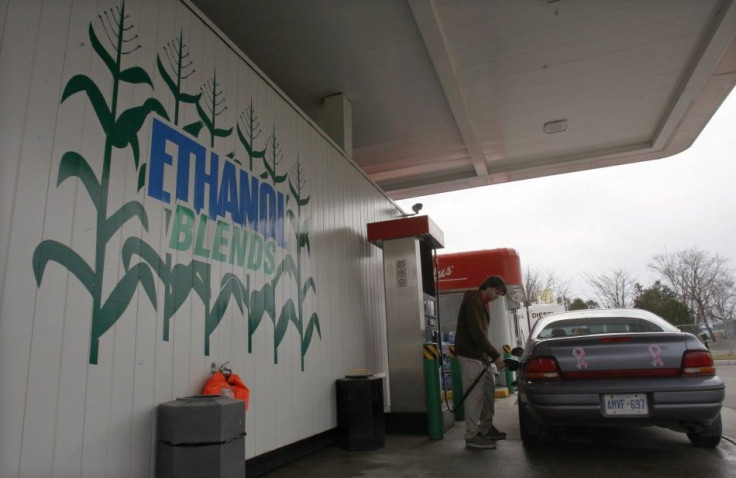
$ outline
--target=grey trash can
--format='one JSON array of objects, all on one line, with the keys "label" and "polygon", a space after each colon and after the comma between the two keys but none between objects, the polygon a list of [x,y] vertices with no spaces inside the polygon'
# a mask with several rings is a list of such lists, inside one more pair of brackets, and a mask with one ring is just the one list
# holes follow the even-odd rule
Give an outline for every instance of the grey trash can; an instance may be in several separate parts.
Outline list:
[{"label": "grey trash can", "polygon": [[158,406],[158,434],[156,476],[160,478],[198,478],[202,477],[225,478],[243,478],[245,474],[245,407],[242,401],[220,396],[209,395],[180,398]]}]

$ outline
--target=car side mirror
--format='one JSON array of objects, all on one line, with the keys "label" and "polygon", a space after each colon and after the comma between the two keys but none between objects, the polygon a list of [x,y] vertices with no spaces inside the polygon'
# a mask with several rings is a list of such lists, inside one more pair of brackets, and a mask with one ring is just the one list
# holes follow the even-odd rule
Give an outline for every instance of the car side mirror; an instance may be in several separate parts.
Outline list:
[{"label": "car side mirror", "polygon": [[516,357],[520,357],[523,355],[524,349],[521,347],[515,347],[515,348],[511,350],[511,355],[515,356]]}]

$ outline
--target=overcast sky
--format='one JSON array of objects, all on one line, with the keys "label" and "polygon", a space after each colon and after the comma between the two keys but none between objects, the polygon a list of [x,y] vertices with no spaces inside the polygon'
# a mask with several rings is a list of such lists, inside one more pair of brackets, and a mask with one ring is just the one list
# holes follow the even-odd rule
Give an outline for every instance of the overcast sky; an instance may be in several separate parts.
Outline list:
[{"label": "overcast sky", "polygon": [[523,270],[528,266],[553,270],[559,277],[572,280],[572,296],[591,298],[581,277],[582,272],[595,275],[615,269],[625,269],[646,287],[658,277],[647,267],[655,255],[695,247],[730,258],[730,267],[736,266],[736,94],[732,93],[713,117],[691,148],[678,155],[659,160],[508,183],[398,201],[403,210],[410,212],[414,203],[423,202],[422,214],[427,214],[444,233],[445,247],[439,253],[458,252],[507,247],[515,249],[520,257]]}]

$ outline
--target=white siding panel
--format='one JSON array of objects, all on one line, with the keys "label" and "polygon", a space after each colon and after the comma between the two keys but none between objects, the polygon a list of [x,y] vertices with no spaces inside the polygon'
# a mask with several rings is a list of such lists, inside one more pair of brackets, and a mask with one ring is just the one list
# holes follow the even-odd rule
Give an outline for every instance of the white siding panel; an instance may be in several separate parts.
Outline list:
[{"label": "white siding panel", "polygon": [[[62,346],[59,364],[59,383],[55,425],[52,469],[55,476],[81,475],[84,434],[87,384],[91,320],[90,315],[92,300],[85,287],[75,278],[53,264],[66,278],[65,299],[57,313],[63,321]],[[95,226],[94,210],[90,205],[90,195],[73,177],[56,186],[56,178],[61,158],[67,151],[76,151],[85,157],[96,174],[100,174],[99,166],[94,160],[101,148],[98,137],[99,127],[90,104],[81,94],[61,102],[61,88],[54,100],[59,108],[53,155],[49,162],[53,165],[49,194],[46,231],[50,235],[67,244],[83,258],[87,264],[94,264]],[[61,87],[65,88],[68,81],[77,74],[87,74],[93,59],[89,49],[82,46],[89,43],[88,30],[90,21],[97,12],[95,5],[87,4],[72,5],[67,37],[63,43],[66,47],[65,60]],[[57,282],[51,277],[45,277],[37,294],[43,301],[48,291],[65,282]],[[34,444],[22,450],[33,460]],[[57,231],[70,230],[70,237],[55,237]],[[56,228],[56,221],[68,221],[67,228]],[[91,127],[95,127],[92,139],[86,132]],[[65,200],[68,194],[73,194],[71,203]]]},{"label": "white siding panel", "polygon": [[[243,170],[288,199],[287,206],[307,228],[310,249],[299,247],[291,221],[285,216],[284,232],[288,247],[273,250],[273,265],[293,263],[276,282],[274,272],[205,257],[190,246],[178,251],[171,242],[178,204],[193,211],[194,165],[189,167],[189,198],[176,199],[178,152],[173,142],[165,151],[173,157],[165,172],[163,186],[173,199],[167,204],[149,195],[147,186],[139,191],[133,144],[117,144],[112,148],[108,189],[92,197],[78,173],[61,167],[66,152],[76,153],[87,162],[96,182],[103,177],[106,135],[92,100],[94,87],[108,106],[113,100],[111,73],[89,41],[89,27],[116,16],[117,3],[88,1],[0,3],[0,23],[4,27],[0,49],[1,160],[0,259],[0,383],[17,385],[3,388],[0,403],[0,474],[30,476],[153,476],[155,467],[156,406],[177,397],[198,394],[210,373],[210,364],[228,362],[252,390],[246,425],[245,455],[250,458],[336,427],[334,381],[351,368],[386,369],[381,251],[365,242],[365,223],[397,216],[396,208],[279,92],[185,5],[174,0],[125,2],[127,23],[138,37],[124,47],[123,68],[138,67],[150,77],[153,86],[132,76],[120,83],[115,99],[116,117],[155,99],[166,111],[175,130],[219,155],[219,175],[232,152]],[[235,131],[212,138],[208,127],[186,133],[184,127],[200,120],[195,104],[181,102],[178,123],[173,118],[177,101],[158,70],[157,55],[170,68],[167,51],[182,35],[192,67],[181,87],[188,95],[206,91],[216,76],[221,112],[214,125],[227,131],[252,104],[261,130],[252,147],[262,151],[275,137],[279,148],[276,174],[289,179],[274,184],[260,157],[251,162]],[[96,361],[91,358],[91,339],[101,326],[92,320],[93,294],[66,265],[51,257],[39,286],[33,277],[32,257],[43,240],[54,240],[78,254],[101,284],[101,303],[113,297],[124,311],[99,337]],[[234,274],[246,290],[231,296],[221,320],[209,336],[209,355],[205,355],[206,316],[213,311],[225,274]],[[209,300],[171,279],[172,268],[192,263],[200,269],[188,278],[209,280]],[[105,221],[126,205],[141,206],[104,237],[94,201],[106,200]],[[140,162],[150,168],[153,115],[148,112],[136,136]],[[255,329],[248,321],[257,304],[251,299],[274,280],[273,302]],[[141,268],[144,283],[134,282],[129,296],[114,296],[133,267]],[[277,347],[277,326],[286,304],[293,304],[293,314]],[[164,341],[165,315],[175,291],[183,299],[168,323],[169,339]],[[320,327],[303,353],[302,345],[312,313],[318,315]],[[61,101],[65,88],[76,75],[86,75],[90,81]],[[208,217],[204,247],[213,248],[217,220]],[[289,180],[310,200],[299,210]],[[229,241],[237,225],[229,215],[221,218]],[[127,258],[122,251],[135,239],[143,246]],[[104,247],[104,264],[96,271],[95,257],[99,247]],[[58,185],[60,170],[72,173]],[[153,304],[145,289],[156,289]],[[196,225],[207,209],[194,213]],[[103,48],[114,48],[105,34]],[[296,182],[298,160],[303,182]]]},{"label": "white siding panel", "polygon": [[[22,126],[15,122],[12,115],[0,117],[0,157],[8,160],[0,162],[0,252],[0,271],[4,270],[11,216],[11,210],[16,184],[17,161],[10,160],[10,158],[17,158],[18,144],[19,138],[11,136],[13,131],[18,132]],[[17,77],[18,72],[6,66],[0,70],[0,107],[5,111],[18,111],[10,109],[10,103],[14,100],[19,100],[15,95],[18,91],[12,91],[9,86],[15,84],[13,78]],[[10,48],[3,48],[4,35],[5,25],[9,7],[9,0],[1,0],[0,5],[0,64],[9,65],[12,61],[10,57],[19,58],[20,52]],[[3,288],[4,276],[0,272],[0,292]]]},{"label": "white siding panel", "polygon": [[[49,295],[37,301],[34,317],[28,372],[26,409],[35,411],[25,415],[20,468],[22,473],[45,475],[50,474],[53,448],[53,434],[48,433],[47,427],[55,422],[55,415],[59,376],[57,364],[60,356],[63,319],[59,313],[59,304],[64,302],[66,274],[55,267],[44,279],[62,286],[52,290]],[[57,20],[68,18],[68,6],[45,4],[40,13],[38,24],[39,32],[51,33],[50,38],[44,34],[38,34],[33,57],[33,70],[26,113],[25,131],[38,131],[38,134],[24,135],[22,161],[29,165],[50,163],[55,121],[55,114],[49,114],[48,105],[53,105],[58,94],[60,78],[63,62],[63,45],[50,41],[54,36],[65,37],[68,25]],[[65,243],[69,237],[69,227],[63,217],[67,212],[66,208],[48,207],[46,223],[55,226],[55,230],[62,231]],[[74,198],[73,192],[62,195],[66,203]],[[36,191],[41,199],[48,186],[44,185],[43,189]],[[29,453],[34,447],[38,453]]]},{"label": "white siding panel", "polygon": [[[153,474],[155,457],[154,448],[156,436],[153,432],[155,414],[150,405],[154,400],[155,354],[156,343],[161,339],[160,329],[157,324],[157,314],[147,296],[139,290],[135,302],[130,304],[131,309],[135,307],[135,330],[133,360],[132,394],[129,409],[130,432],[127,438],[128,456],[119,453],[119,459],[127,459],[129,476],[149,476]],[[139,54],[151,62],[162,50],[161,46],[176,35],[175,26],[168,13],[161,14],[163,6],[159,3],[142,1],[135,7],[140,9],[139,29],[142,37],[146,39],[146,44]],[[155,226],[162,223],[160,216],[156,221],[152,216],[153,208],[149,208],[147,234],[152,244],[162,251],[160,230]],[[142,145],[150,144],[150,126],[142,129],[140,136]],[[164,95],[162,91],[157,91],[157,98],[170,110],[171,96]],[[157,297],[161,297],[161,286],[157,284],[156,291]],[[145,232],[141,229],[138,237],[143,238]],[[114,467],[111,476],[116,474]],[[160,213],[160,209],[156,208],[155,212]]]},{"label": "white siding panel", "polygon": [[[3,118],[0,124],[0,142],[2,150],[2,215],[0,221],[3,225],[2,248],[3,283],[0,323],[0,381],[17,386],[3,387],[3,398],[0,402],[0,430],[9,434],[0,447],[0,468],[16,475],[20,468],[22,434],[27,396],[28,368],[32,339],[35,283],[32,272],[27,269],[27,259],[32,254],[33,242],[40,240],[46,188],[49,174],[47,165],[33,158],[41,151],[35,150],[25,151],[27,143],[24,132],[29,122],[38,118],[28,118],[34,52],[37,47],[38,22],[41,14],[41,4],[25,5],[9,8],[0,57],[0,103]],[[35,213],[33,220],[20,222],[22,216]],[[5,186],[14,197],[6,197]],[[16,250],[26,254],[21,256]]]}]

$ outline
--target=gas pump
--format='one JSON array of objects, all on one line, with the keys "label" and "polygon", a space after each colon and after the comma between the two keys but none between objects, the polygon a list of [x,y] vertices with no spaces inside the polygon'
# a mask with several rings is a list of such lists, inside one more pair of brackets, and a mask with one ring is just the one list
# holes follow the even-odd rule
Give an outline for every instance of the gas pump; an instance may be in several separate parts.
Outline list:
[{"label": "gas pump", "polygon": [[[428,433],[428,415],[425,386],[423,345],[428,342],[435,342],[441,353],[442,349],[441,332],[439,328],[434,263],[437,248],[444,248],[442,231],[426,216],[412,216],[404,218],[367,224],[369,242],[383,249],[388,355],[388,412],[385,416],[386,431],[390,433]],[[444,407],[442,414],[444,431],[454,424],[453,414]]]}]

